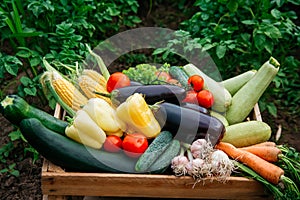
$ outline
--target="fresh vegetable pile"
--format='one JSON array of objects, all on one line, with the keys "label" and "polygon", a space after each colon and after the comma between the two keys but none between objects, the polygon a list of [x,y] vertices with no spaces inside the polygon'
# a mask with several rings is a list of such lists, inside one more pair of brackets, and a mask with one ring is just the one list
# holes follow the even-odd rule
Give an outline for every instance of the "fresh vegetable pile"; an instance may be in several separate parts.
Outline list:
[{"label": "fresh vegetable pile", "polygon": [[248,119],[249,115],[263,93],[276,75],[279,69],[279,63],[272,57],[257,71],[249,71],[222,82],[216,82],[191,63],[184,66],[172,66],[165,64],[159,68],[148,64],[141,64],[136,67],[110,74],[100,57],[93,54],[96,58],[101,73],[91,69],[83,69],[77,71],[76,80],[72,79],[56,70],[44,59],[44,64],[47,70],[40,78],[46,96],[51,95],[62,107],[67,113],[66,119],[58,119],[51,115],[30,105],[23,99],[16,95],[9,95],[1,102],[0,109],[2,114],[12,123],[19,127],[26,140],[47,159],[67,170],[91,172],[146,173],[164,173],[167,169],[177,176],[192,176],[196,182],[210,179],[225,182],[229,176],[242,174],[253,178],[263,183],[277,199],[287,199],[299,196],[300,172],[299,155],[291,148],[270,142],[271,132],[270,126],[264,122]]}]

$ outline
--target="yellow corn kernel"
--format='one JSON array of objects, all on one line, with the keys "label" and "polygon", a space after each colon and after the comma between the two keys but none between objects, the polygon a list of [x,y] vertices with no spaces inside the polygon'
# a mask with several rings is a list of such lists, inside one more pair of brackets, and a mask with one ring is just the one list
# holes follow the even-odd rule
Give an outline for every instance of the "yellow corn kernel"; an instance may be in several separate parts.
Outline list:
[{"label": "yellow corn kernel", "polygon": [[106,84],[107,82],[105,78],[98,72],[94,70],[90,69],[84,69],[82,73],[82,75],[86,75],[93,79],[95,81],[99,84],[103,86],[105,88],[106,88]]},{"label": "yellow corn kernel", "polygon": [[56,92],[65,103],[69,106],[76,111],[82,108],[80,107],[86,104],[88,100],[72,83],[65,79],[59,74],[57,72],[53,72],[52,76],[52,84]]},{"label": "yellow corn kernel", "polygon": [[95,98],[99,98],[103,99],[108,103],[111,105],[112,104],[110,98],[99,95],[93,92],[95,91],[103,93],[107,93],[107,92],[106,88],[105,88],[90,77],[86,75],[82,75],[78,77],[78,83],[81,89],[88,99]]}]

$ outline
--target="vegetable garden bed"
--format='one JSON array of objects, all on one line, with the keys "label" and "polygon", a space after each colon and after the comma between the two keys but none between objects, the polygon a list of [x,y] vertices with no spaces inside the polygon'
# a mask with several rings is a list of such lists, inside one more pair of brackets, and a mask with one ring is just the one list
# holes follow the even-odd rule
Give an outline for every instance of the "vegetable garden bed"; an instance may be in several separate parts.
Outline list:
[{"label": "vegetable garden bed", "polygon": [[[41,184],[44,200],[59,199],[66,199],[67,196],[92,196],[115,197],[138,197],[161,198],[175,198],[198,199],[267,199],[272,197],[266,191],[262,184],[254,180],[243,177],[230,176],[224,184],[213,179],[207,179],[194,185],[195,181],[191,176],[176,177],[175,175],[161,174],[129,174],[107,173],[90,173],[68,172],[44,159],[42,170]],[[249,118],[262,121],[257,103]],[[62,119],[65,113],[58,104],[55,110],[54,116]]]}]

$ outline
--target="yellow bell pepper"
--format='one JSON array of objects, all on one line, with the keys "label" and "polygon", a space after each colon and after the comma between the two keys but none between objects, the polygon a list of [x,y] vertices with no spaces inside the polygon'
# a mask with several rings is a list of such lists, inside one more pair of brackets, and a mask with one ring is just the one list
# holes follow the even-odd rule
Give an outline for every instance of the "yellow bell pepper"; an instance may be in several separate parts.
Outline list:
[{"label": "yellow bell pepper", "polygon": [[144,134],[148,139],[153,138],[157,136],[160,132],[161,128],[159,124],[145,100],[141,94],[136,93],[127,98],[127,100],[117,107],[116,111],[118,118],[125,122],[126,126],[125,130],[122,130],[130,133],[137,132]]},{"label": "yellow bell pepper", "polygon": [[100,149],[105,141],[106,139],[106,135],[105,133],[91,118],[84,110],[78,110],[73,118],[74,120],[72,124],[66,128],[65,132],[67,136],[74,140],[78,142],[96,149]]},{"label": "yellow bell pepper", "polygon": [[101,143],[86,135],[79,134],[79,131],[72,125],[70,126],[68,126],[65,131],[67,136],[72,139],[79,143],[83,144],[90,147],[97,149],[100,149],[102,147],[102,143]]},{"label": "yellow bell pepper", "polygon": [[117,137],[122,137],[123,136],[123,132],[121,129],[116,132],[106,132],[106,134],[107,136],[112,135],[119,136]]},{"label": "yellow bell pepper", "polygon": [[117,119],[116,112],[116,111],[109,103],[104,100],[100,98],[91,98],[83,108],[84,111],[88,113],[91,118],[96,122],[98,126],[106,132],[116,132],[120,131],[120,125]]}]

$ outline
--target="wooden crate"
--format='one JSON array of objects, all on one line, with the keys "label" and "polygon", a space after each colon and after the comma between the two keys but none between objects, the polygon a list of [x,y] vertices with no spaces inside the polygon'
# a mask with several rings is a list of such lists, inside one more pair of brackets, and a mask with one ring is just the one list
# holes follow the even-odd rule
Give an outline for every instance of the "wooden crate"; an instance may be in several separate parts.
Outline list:
[{"label": "wooden crate", "polygon": [[[194,186],[194,182],[193,178],[188,176],[182,177],[177,177],[173,175],[168,175],[132,174],[104,173],[88,173],[68,172],[44,159],[41,178],[41,185],[44,200],[61,199],[69,199],[66,197],[76,196],[77,198],[87,196],[116,197],[133,197],[162,198],[206,199],[265,199],[270,198],[262,184],[254,180],[243,177],[230,177],[226,183],[221,183],[212,179],[208,179],[204,182],[200,182]],[[256,120],[262,120],[257,104],[253,111],[253,118]],[[63,117],[64,113],[58,104],[55,111],[55,116],[59,118]]]}]

